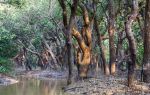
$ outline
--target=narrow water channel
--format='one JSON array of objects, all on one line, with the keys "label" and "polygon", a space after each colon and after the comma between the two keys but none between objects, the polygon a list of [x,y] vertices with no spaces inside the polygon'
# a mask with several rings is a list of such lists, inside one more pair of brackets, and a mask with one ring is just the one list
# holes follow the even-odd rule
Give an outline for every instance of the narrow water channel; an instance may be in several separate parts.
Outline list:
[{"label": "narrow water channel", "polygon": [[41,80],[37,79],[25,78],[19,78],[20,82],[18,82],[18,83],[6,86],[0,86],[0,95],[65,95],[62,89],[62,86],[63,88],[66,84],[66,82],[61,80],[62,81],[58,80]]}]

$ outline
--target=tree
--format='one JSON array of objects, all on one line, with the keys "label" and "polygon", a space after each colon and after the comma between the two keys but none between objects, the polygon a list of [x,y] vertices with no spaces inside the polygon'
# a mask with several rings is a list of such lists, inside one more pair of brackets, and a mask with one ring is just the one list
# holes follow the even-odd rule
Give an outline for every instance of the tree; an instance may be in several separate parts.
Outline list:
[{"label": "tree", "polygon": [[150,0],[146,0],[145,16],[145,21],[144,26],[145,24],[144,38],[144,50],[143,63],[144,67],[143,76],[143,81],[146,82],[150,83],[150,48],[149,50],[150,42],[150,13],[149,15],[150,11]]},{"label": "tree", "polygon": [[128,16],[125,23],[125,28],[126,36],[128,40],[129,45],[130,57],[131,60],[129,60],[128,65],[128,86],[131,86],[133,84],[134,78],[135,69],[136,59],[136,42],[132,31],[132,27],[131,29],[134,20],[135,20],[138,14],[138,1],[136,0],[132,0],[132,10],[130,14]]},{"label": "tree", "polygon": [[98,39],[98,43],[100,50],[100,55],[102,59],[103,68],[104,74],[109,75],[110,72],[109,71],[108,64],[107,66],[106,59],[104,49],[104,47],[102,43],[102,39],[101,32],[99,29],[98,21],[96,11],[96,2],[97,1],[93,0],[94,2],[94,15],[95,13],[94,21],[94,25],[95,31],[97,35]]},{"label": "tree", "polygon": [[114,39],[115,27],[115,13],[114,4],[114,0],[108,0],[108,5],[109,17],[108,26],[109,40],[109,46],[110,58],[109,62],[110,60],[109,65],[110,63],[110,72],[111,74],[115,74],[116,70],[116,52],[115,54],[116,51]]},{"label": "tree", "polygon": [[65,29],[64,27],[64,32],[66,35],[66,42],[67,48],[68,60],[69,74],[68,80],[67,83],[70,84],[71,83],[72,73],[72,66],[73,62],[72,55],[73,57],[72,48],[72,33],[71,33],[73,26],[74,21],[77,8],[78,2],[78,0],[73,0],[73,4],[71,6],[71,13],[68,25],[67,22],[67,14],[65,2],[64,0],[59,0],[59,2],[63,10],[63,21],[64,25]]}]

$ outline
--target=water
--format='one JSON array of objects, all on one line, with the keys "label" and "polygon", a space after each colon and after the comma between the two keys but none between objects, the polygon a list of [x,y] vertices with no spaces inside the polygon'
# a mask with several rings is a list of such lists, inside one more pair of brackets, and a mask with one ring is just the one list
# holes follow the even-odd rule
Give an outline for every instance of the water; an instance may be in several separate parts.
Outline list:
[{"label": "water", "polygon": [[62,89],[62,86],[63,88],[66,84],[66,82],[61,80],[62,81],[58,80],[60,81],[56,80],[42,80],[27,78],[19,78],[20,82],[18,82],[18,83],[6,86],[0,86],[0,95],[65,95]]}]

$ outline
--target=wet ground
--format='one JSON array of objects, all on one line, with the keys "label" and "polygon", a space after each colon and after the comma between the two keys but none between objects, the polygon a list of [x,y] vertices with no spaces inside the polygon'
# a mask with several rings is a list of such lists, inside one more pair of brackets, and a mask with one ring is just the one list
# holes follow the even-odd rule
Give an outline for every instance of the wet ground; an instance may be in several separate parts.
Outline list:
[{"label": "wet ground", "polygon": [[[47,70],[43,71],[39,70],[34,70],[36,71],[20,71],[16,73],[18,83],[13,82],[15,83],[14,84],[9,81],[5,82],[7,83],[7,85],[1,85],[0,88],[0,95],[150,95],[150,84],[143,83],[139,81],[135,81],[134,84],[135,84],[132,88],[128,88],[127,86],[127,82],[126,78],[127,76],[127,72],[120,72],[118,73],[114,76],[106,76],[101,72],[97,73],[96,78],[89,78],[85,80],[73,80],[75,81],[71,84],[67,86],[67,82],[66,84],[67,78],[67,72],[59,71],[53,71]],[[9,78],[7,77],[5,78],[3,78],[3,80]],[[92,75],[94,75],[90,77],[96,76],[93,74],[89,74]],[[8,85],[9,84],[10,82],[10,85]]]}]

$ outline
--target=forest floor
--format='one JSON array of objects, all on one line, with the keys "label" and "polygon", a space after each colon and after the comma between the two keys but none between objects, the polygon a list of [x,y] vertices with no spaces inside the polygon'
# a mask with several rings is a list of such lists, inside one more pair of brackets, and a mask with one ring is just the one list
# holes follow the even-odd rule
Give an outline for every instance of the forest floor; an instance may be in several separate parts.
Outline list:
[{"label": "forest floor", "polygon": [[[98,74],[98,77],[96,78],[91,78],[84,80],[80,81],[76,81],[78,82],[72,84],[67,87],[66,87],[65,91],[71,95],[150,95],[150,84],[148,84],[138,81],[134,81],[134,85],[133,86],[129,88],[128,86],[127,88],[127,72],[120,72],[122,71],[118,72],[115,76],[106,76],[102,74]],[[138,70],[136,75],[137,79],[139,78],[139,74]]]},{"label": "forest floor", "polygon": [[[64,87],[63,89],[67,95],[150,95],[150,84],[148,84],[138,81],[135,81],[133,87],[129,88],[127,86],[127,72],[124,72],[120,71],[114,76],[106,76],[101,73],[102,72],[98,73],[96,78],[92,78],[95,75],[91,73],[91,78],[89,78],[84,80],[76,80],[75,76],[73,79],[73,83],[69,85]],[[42,70],[29,71],[25,71],[17,70],[16,72],[17,76],[23,76],[32,78],[43,79],[60,80],[66,80],[67,78],[67,73],[62,71],[54,71],[48,70],[40,71]],[[5,76],[6,75],[0,75],[0,85],[12,84],[18,82],[18,81],[13,78]],[[136,76],[139,81],[139,74],[139,73],[138,70]]]}]

